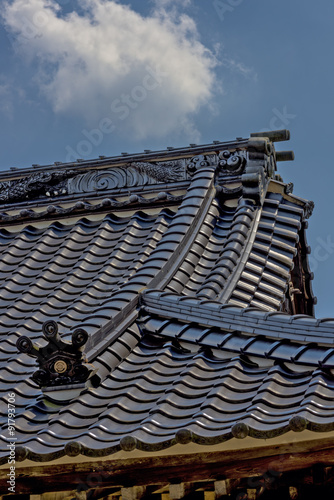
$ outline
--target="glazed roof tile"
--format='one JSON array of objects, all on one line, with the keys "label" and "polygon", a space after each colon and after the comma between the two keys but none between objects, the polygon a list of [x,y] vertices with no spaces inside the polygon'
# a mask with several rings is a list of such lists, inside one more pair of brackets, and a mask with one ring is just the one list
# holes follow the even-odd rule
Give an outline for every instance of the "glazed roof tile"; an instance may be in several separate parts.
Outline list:
[{"label": "glazed roof tile", "polygon": [[274,364],[268,361],[266,366],[259,366],[248,360],[247,355],[234,348],[234,354],[228,359],[219,359],[210,351],[203,351],[201,346],[192,346],[186,351],[184,341],[181,348],[167,340],[163,334],[152,336],[147,333],[128,356],[104,381],[99,388],[86,390],[80,397],[65,408],[42,409],[42,401],[23,411],[17,419],[17,437],[27,449],[31,459],[48,460],[65,454],[64,447],[70,440],[80,442],[83,453],[92,456],[102,456],[121,450],[121,439],[125,436],[135,437],[138,449],[156,450],[171,446],[177,439],[177,432],[184,428],[190,431],[194,442],[205,444],[214,444],[233,438],[233,426],[239,420],[249,427],[249,436],[268,438],[285,432],[292,428],[291,418],[298,416],[304,418],[308,429],[331,430],[334,426],[331,415],[333,410],[333,379],[318,368],[293,373],[284,363]]},{"label": "glazed roof tile", "polygon": [[[3,461],[6,456],[6,404],[9,392],[15,388],[17,417],[16,428],[17,445],[25,450],[20,456],[36,461],[49,461],[66,455],[73,441],[79,443],[80,452],[91,457],[106,456],[132,446],[144,451],[158,451],[176,444],[182,430],[195,443],[206,445],[220,443],[238,436],[237,421],[245,434],[264,439],[301,427],[318,431],[333,430],[334,319],[317,320],[312,317],[313,303],[305,235],[305,217],[312,208],[309,203],[288,193],[285,184],[272,178],[276,166],[274,150],[265,138],[161,152],[106,159],[37,169],[37,177],[30,171],[3,175],[2,201],[6,211],[0,214],[3,226],[0,232],[0,322],[0,383],[1,417],[4,422],[1,448]],[[17,351],[16,340],[24,334],[40,347],[47,345],[42,333],[42,324],[49,319],[57,320],[62,339],[68,340],[75,329],[82,326],[90,335],[84,351],[100,377],[100,385],[83,388],[71,401],[53,403],[30,378],[36,369],[35,359]],[[299,287],[306,302],[297,309],[309,314],[294,315],[283,312],[291,286]],[[36,178],[42,187],[36,192]],[[51,193],[54,198],[51,205],[47,199]]]}]

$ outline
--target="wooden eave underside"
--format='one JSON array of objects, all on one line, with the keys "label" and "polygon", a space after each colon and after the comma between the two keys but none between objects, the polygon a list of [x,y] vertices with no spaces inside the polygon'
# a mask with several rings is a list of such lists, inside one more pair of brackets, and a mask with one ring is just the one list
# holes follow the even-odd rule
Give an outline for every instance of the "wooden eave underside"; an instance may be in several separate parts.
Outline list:
[{"label": "wooden eave underside", "polygon": [[[188,455],[179,455],[157,456],[149,458],[118,460],[94,461],[81,463],[40,466],[17,469],[16,484],[16,494],[40,493],[58,491],[67,491],[87,482],[87,477],[95,475],[95,485],[98,477],[99,487],[123,487],[161,485],[172,483],[190,483],[198,481],[217,481],[225,479],[239,480],[239,479],[263,476],[266,471],[274,471],[279,474],[311,468],[320,463],[324,468],[334,466],[334,437],[323,439],[282,444],[269,447],[259,447],[250,449],[199,453]],[[0,491],[7,491],[7,470],[1,470],[0,475]]]}]

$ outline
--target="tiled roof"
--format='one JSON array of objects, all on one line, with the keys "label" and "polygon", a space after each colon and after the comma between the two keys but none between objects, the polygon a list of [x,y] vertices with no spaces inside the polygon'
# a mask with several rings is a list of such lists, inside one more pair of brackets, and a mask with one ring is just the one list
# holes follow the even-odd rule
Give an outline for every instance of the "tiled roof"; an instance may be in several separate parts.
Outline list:
[{"label": "tiled roof", "polygon": [[187,295],[216,299],[243,307],[253,305],[270,310],[279,308],[285,294],[288,280],[293,263],[293,259],[297,252],[296,245],[299,239],[299,233],[303,216],[302,208],[284,200],[283,196],[272,193],[268,193],[261,210],[248,202],[240,203],[232,211],[230,207],[223,207],[222,213],[216,213],[216,220],[206,220],[186,259],[166,288],[172,291]]},{"label": "tiled roof", "polygon": [[[19,457],[43,462],[78,453],[94,457],[137,448],[146,451],[158,451],[179,442],[193,441],[205,445],[248,435],[264,439],[292,430],[333,430],[333,413],[334,320],[314,320],[305,230],[310,203],[292,195],[287,186],[275,177],[275,152],[268,138],[256,138],[149,155],[144,159],[140,157],[107,159],[61,166],[47,168],[37,175],[25,171],[23,177],[4,174],[1,198],[5,202],[0,235],[0,361],[0,384],[3,419],[2,460],[6,458],[6,404],[10,390],[16,393],[16,433]],[[34,358],[17,350],[16,340],[24,335],[40,346],[47,344],[42,335],[42,324],[49,319],[57,321],[62,339],[66,341],[77,327],[84,328],[90,336],[84,351],[100,377],[100,386],[88,387],[71,401],[53,402],[30,378],[37,366]],[[47,201],[51,193],[55,200]]]},{"label": "tiled roof", "polygon": [[165,318],[176,318],[180,320],[192,321],[208,327],[218,327],[227,332],[243,331],[248,334],[256,334],[270,338],[280,338],[286,341],[294,340],[307,343],[318,342],[329,346],[334,345],[334,318],[326,318],[318,319],[304,314],[292,315],[277,311],[265,312],[259,308],[253,307],[241,308],[237,306],[221,303],[217,301],[201,300],[197,298],[181,297],[179,295],[155,290],[143,293],[143,309],[149,313]]},{"label": "tiled roof", "polygon": [[[30,225],[17,232],[9,232],[4,229],[0,235],[0,277],[2,285],[0,292],[0,324],[4,335],[15,330],[16,335],[29,335],[32,339],[40,337],[41,326],[47,318],[55,319],[65,328],[70,329],[81,323],[93,334],[112,314],[112,310],[120,310],[115,301],[111,303],[110,296],[138,272],[166,231],[174,214],[170,209],[162,209],[152,216],[141,212],[134,212],[125,218],[109,214],[96,220],[82,219],[64,224],[56,221],[40,229]],[[0,349],[9,352],[16,353],[16,347],[9,347],[17,340],[6,335]]]},{"label": "tiled roof", "polygon": [[[144,336],[139,340],[140,334],[135,326],[128,328],[118,340],[98,358],[98,363],[108,370],[114,368],[106,377],[98,388],[90,388],[65,407],[47,404],[41,395],[30,387],[29,396],[25,396],[29,388],[17,387],[17,405],[20,415],[16,421],[16,436],[31,460],[48,461],[72,453],[73,443],[85,456],[98,457],[112,454],[120,450],[137,448],[146,451],[158,451],[184,440],[206,445],[216,444],[235,437],[240,438],[250,436],[265,439],[279,435],[291,430],[298,431],[305,428],[316,431],[334,430],[333,413],[333,398],[334,384],[331,372],[334,366],[334,349],[321,343],[283,342],[279,337],[268,339],[264,336],[248,335],[242,332],[232,335],[217,328],[208,328],[145,315],[139,323]],[[242,310],[233,307],[234,313],[242,315]],[[327,329],[334,334],[334,325]]]}]

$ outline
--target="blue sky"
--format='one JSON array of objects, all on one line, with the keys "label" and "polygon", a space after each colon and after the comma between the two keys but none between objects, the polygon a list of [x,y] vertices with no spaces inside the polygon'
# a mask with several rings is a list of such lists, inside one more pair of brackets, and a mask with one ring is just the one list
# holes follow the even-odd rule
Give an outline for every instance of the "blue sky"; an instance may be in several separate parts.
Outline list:
[{"label": "blue sky", "polygon": [[312,249],[310,260],[315,276],[313,287],[318,299],[316,317],[334,316],[332,297],[334,277],[334,239],[332,193],[334,177],[331,154],[333,138],[333,89],[334,3],[330,0],[317,3],[307,0],[283,0],[279,2],[264,0],[153,0],[149,1],[67,0],[12,0],[1,2],[0,55],[0,95],[1,169],[85,158],[177,146],[246,137],[252,132],[287,127],[291,132],[291,142],[277,145],[277,149],[294,149],[295,162],[279,163],[279,172],[285,181],[294,183],[296,195],[315,201],[316,206],[308,231],[308,242]]}]

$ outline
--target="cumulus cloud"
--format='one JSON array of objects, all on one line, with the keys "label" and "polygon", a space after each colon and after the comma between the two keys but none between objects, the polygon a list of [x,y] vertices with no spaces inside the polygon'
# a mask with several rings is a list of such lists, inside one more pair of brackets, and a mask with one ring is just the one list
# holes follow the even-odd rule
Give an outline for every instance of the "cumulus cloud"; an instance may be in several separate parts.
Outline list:
[{"label": "cumulus cloud", "polygon": [[[186,132],[191,135],[196,134],[192,119],[200,108],[212,100],[216,86],[215,69],[217,62],[212,52],[201,43],[194,20],[184,13],[177,11],[174,0],[155,0],[155,10],[149,16],[143,17],[128,6],[112,0],[81,0],[82,12],[63,14],[60,5],[53,0],[13,0],[5,3],[2,13],[6,28],[15,36],[16,49],[27,61],[38,62],[38,71],[34,79],[51,104],[55,113],[66,113],[85,117],[88,122],[110,117],[119,129],[130,131],[138,138],[150,136],[163,136],[172,131]],[[186,6],[190,0],[182,0],[182,6]]]}]

